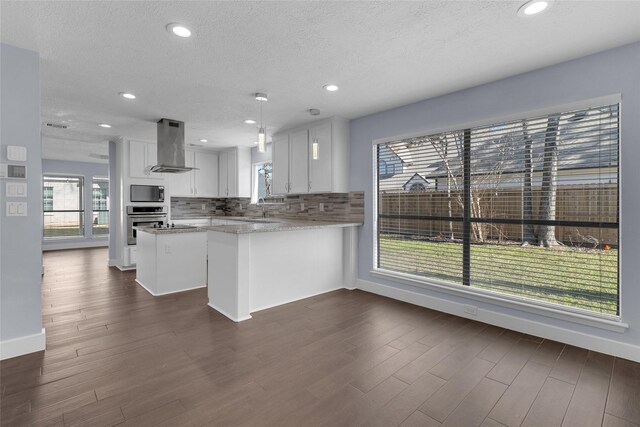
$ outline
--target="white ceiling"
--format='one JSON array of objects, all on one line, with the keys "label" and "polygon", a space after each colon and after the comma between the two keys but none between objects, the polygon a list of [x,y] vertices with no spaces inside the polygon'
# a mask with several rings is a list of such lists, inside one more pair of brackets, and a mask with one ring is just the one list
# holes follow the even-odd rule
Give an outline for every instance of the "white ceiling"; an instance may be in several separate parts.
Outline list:
[{"label": "white ceiling", "polygon": [[[264,107],[268,134],[314,119],[305,111],[310,108],[320,108],[323,117],[337,115],[353,118],[499,79],[640,40],[640,1],[557,1],[549,11],[533,18],[520,18],[516,12],[523,1],[474,1],[374,2],[331,2],[289,1],[279,2],[143,1],[1,1],[1,42],[40,52],[42,83],[42,120],[68,124],[66,131],[43,127],[46,153],[84,143],[105,147],[104,141],[117,135],[155,141],[155,122],[163,117],[185,121],[187,144],[206,137],[212,147],[253,145],[257,128],[243,123],[244,118],[259,118],[259,104],[251,95],[258,91],[269,93],[269,101]],[[192,29],[193,37],[183,40],[168,33],[164,28],[170,22],[182,22]],[[330,94],[321,87],[329,82],[340,85],[340,91]],[[126,101],[117,94],[127,90],[139,96],[135,101]],[[97,128],[99,122],[111,123],[112,129]]]}]

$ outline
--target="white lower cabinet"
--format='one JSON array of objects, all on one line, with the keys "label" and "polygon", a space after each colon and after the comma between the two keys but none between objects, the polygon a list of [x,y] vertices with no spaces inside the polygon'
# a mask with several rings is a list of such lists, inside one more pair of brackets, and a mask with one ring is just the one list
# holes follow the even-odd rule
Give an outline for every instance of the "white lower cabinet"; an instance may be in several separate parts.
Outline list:
[{"label": "white lower cabinet", "polygon": [[162,295],[197,288],[206,287],[207,281],[207,232],[161,233],[151,233],[142,231],[138,233],[138,258],[136,276],[136,282],[154,296]]}]

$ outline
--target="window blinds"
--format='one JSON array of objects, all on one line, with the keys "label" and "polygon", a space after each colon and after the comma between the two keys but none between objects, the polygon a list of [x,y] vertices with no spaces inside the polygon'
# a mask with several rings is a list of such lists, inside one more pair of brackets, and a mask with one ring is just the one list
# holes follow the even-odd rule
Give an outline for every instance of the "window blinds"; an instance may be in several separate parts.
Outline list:
[{"label": "window blinds", "polygon": [[567,309],[612,316],[619,315],[618,293],[618,203],[619,105],[613,104],[510,121],[377,144],[377,268],[385,270],[411,274],[500,293],[537,303],[560,305]]}]

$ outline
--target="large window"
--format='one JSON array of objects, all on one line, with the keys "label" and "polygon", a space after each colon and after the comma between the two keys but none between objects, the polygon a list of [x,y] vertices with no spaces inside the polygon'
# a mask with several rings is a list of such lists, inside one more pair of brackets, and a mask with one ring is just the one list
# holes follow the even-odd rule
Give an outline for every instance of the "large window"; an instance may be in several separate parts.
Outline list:
[{"label": "large window", "polygon": [[[386,153],[392,152],[403,158],[404,172],[390,177],[388,170],[380,170],[377,177],[377,269],[391,273],[402,273],[427,282],[457,284],[537,304],[561,306],[566,310],[609,316],[619,316],[618,261],[619,257],[618,180],[618,105],[614,104],[517,120],[388,142],[377,146],[378,166]],[[407,183],[417,175],[424,178],[420,192]]]},{"label": "large window", "polygon": [[92,185],[92,208],[93,212],[92,225],[92,232],[94,236],[108,235],[109,231],[109,182],[107,178],[102,178],[94,177]]},{"label": "large window", "polygon": [[47,239],[63,237],[67,238],[72,237],[82,237],[84,233],[83,184],[83,178],[75,176],[43,176],[43,192],[44,238]]}]

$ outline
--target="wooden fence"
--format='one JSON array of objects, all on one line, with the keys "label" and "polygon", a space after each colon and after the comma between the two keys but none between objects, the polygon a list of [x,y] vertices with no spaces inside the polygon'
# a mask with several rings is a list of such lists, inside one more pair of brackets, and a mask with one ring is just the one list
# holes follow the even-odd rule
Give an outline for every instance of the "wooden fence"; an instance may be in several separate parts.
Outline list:
[{"label": "wooden fence", "polygon": [[[462,223],[419,219],[406,219],[401,216],[462,217],[462,193],[458,191],[427,191],[412,193],[408,192],[384,193],[379,196],[379,214],[397,215],[399,218],[379,218],[382,233],[415,235],[431,238],[449,238],[452,229],[455,238],[462,238]],[[556,220],[588,222],[615,222],[617,218],[617,186],[574,185],[558,187],[556,197]],[[521,188],[504,188],[502,189],[484,189],[472,191],[474,206],[473,216],[483,218],[522,220],[523,193]],[[578,227],[556,226],[556,239],[568,245],[590,247],[606,245],[618,246],[618,230],[593,227]],[[477,236],[484,235],[486,240],[509,241],[522,241],[523,227],[519,224],[502,224],[497,223],[477,225],[482,228]],[[533,219],[539,219],[540,189],[534,187],[532,194]]]}]

